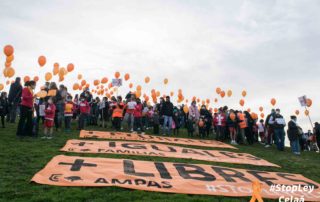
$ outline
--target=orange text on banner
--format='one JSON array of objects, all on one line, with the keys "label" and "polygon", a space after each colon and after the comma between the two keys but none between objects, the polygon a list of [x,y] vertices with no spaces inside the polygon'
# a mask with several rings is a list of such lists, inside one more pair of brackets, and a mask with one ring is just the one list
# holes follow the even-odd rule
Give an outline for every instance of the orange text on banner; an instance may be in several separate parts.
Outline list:
[{"label": "orange text on banner", "polygon": [[232,163],[241,164],[248,164],[260,166],[271,166],[280,167],[260,158],[254,156],[250,154],[242,153],[238,153],[226,151],[209,150],[199,149],[194,149],[156,143],[136,142],[112,141],[100,141],[78,140],[68,140],[65,146],[60,150],[62,151],[84,153],[104,153],[133,155],[148,156],[170,157],[173,158],[182,158],[200,160],[218,162]]},{"label": "orange text on banner", "polygon": [[166,137],[147,135],[128,133],[118,132],[96,131],[89,131],[81,130],[80,135],[81,138],[94,138],[111,139],[132,140],[142,141],[149,142],[159,142],[166,143],[179,144],[186,145],[199,146],[208,147],[223,148],[238,149],[234,147],[225,143],[213,140],[203,140],[184,138]]},{"label": "orange text on banner", "polygon": [[[135,189],[160,192],[193,194],[216,195],[232,196],[236,197],[243,196],[252,196],[252,182],[257,181],[261,182],[261,197],[275,199],[284,196],[300,197],[303,195],[305,201],[320,201],[320,191],[319,184],[299,174],[293,174],[277,172],[273,172],[230,168],[211,165],[161,162],[140,161],[125,159],[117,159],[84,157],[59,155],[53,158],[44,169],[38,172],[31,180],[37,183],[60,186],[114,186]],[[303,192],[299,193],[290,193],[283,191],[276,192],[269,189],[273,184],[294,185],[305,185],[313,187],[312,193]]]}]

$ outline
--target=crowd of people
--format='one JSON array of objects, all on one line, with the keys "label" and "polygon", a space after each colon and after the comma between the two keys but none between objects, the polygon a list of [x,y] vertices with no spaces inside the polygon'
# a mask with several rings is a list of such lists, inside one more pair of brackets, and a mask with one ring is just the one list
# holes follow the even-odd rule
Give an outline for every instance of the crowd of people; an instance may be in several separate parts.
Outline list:
[{"label": "crowd of people", "polygon": [[[266,117],[266,120],[260,119],[246,111],[230,109],[226,106],[219,108],[217,112],[213,112],[208,109],[206,105],[198,106],[196,100],[192,101],[190,106],[183,105],[179,106],[175,106],[170,100],[170,96],[160,97],[159,102],[152,105],[136,97],[134,93],[129,92],[124,99],[120,96],[104,97],[101,99],[98,97],[94,98],[87,87],[81,94],[71,95],[68,90],[64,85],[57,86],[55,82],[46,82],[41,89],[46,92],[48,96],[40,96],[34,93],[36,82],[32,81],[27,81],[23,88],[20,78],[16,78],[15,82],[11,84],[9,94],[1,91],[0,110],[1,122],[3,129],[5,126],[5,122],[15,123],[18,111],[19,117],[19,121],[16,134],[18,138],[22,138],[27,136],[38,137],[39,130],[44,132],[41,138],[49,139],[53,138],[54,131],[60,131],[63,129],[67,133],[72,130],[71,122],[76,122],[78,131],[84,129],[89,125],[106,128],[110,128],[117,131],[129,131],[135,133],[144,133],[145,131],[158,135],[171,136],[180,136],[180,129],[185,129],[190,137],[208,138],[226,142],[227,141],[234,145],[241,144],[251,145],[257,142],[259,142],[269,148],[274,143],[279,151],[283,151],[285,147],[285,138],[287,133],[290,144],[293,153],[299,155],[301,150],[306,151],[313,150],[319,152],[320,138],[320,127],[319,123],[315,123],[314,129],[304,133],[302,129],[298,124],[296,115],[291,116],[287,124],[279,109],[272,109],[271,113]],[[38,129],[43,125],[43,130]],[[287,131],[284,130],[287,125]]]}]

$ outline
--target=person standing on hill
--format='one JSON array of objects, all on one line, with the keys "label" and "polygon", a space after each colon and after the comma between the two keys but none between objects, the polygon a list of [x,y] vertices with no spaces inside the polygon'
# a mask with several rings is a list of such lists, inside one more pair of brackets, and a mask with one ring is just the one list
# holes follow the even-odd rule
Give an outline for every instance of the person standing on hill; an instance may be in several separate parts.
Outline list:
[{"label": "person standing on hill", "polygon": [[11,84],[8,97],[9,107],[9,112],[7,116],[7,122],[15,123],[17,109],[21,100],[22,88],[21,82],[21,78],[20,77],[16,77],[15,82]]},{"label": "person standing on hill", "polygon": [[281,114],[280,113],[280,109],[276,109],[276,113],[274,117],[274,126],[275,140],[277,147],[278,150],[280,151],[284,151],[285,137],[285,133],[284,128],[286,125],[285,120]]},{"label": "person standing on hill", "polygon": [[272,145],[274,133],[274,121],[275,111],[276,110],[272,109],[270,114],[266,117],[265,125],[266,129],[266,135],[265,133],[266,138],[265,143],[266,141],[265,146],[266,148],[270,147]]},{"label": "person standing on hill", "polygon": [[3,91],[2,93],[1,91],[0,104],[0,112],[1,120],[2,128],[5,128],[5,117],[8,113],[8,104],[7,93]]},{"label": "person standing on hill", "polygon": [[[173,117],[173,105],[170,100],[170,97],[168,96],[166,96],[166,100],[163,104],[162,109],[162,114],[164,118],[163,127],[163,135],[170,135],[171,133]],[[167,129],[169,130],[166,130]]]},{"label": "person standing on hill", "polygon": [[290,147],[291,147],[293,153],[297,155],[300,155],[300,145],[299,141],[300,137],[302,134],[303,133],[301,128],[298,126],[297,121],[297,117],[295,116],[291,116],[291,119],[288,124],[288,128],[287,132],[290,143]]},{"label": "person standing on hill", "polygon": [[318,148],[320,148],[320,124],[318,122],[314,122],[316,123],[313,125],[315,125],[313,130],[314,132],[314,134],[316,138]]},{"label": "person standing on hill", "polygon": [[36,82],[34,81],[26,81],[25,86],[22,91],[22,100],[20,106],[21,106],[20,113],[20,118],[16,134],[19,138],[26,136],[32,136],[32,122],[33,110],[34,98],[36,97],[33,93],[34,90],[36,86]]}]

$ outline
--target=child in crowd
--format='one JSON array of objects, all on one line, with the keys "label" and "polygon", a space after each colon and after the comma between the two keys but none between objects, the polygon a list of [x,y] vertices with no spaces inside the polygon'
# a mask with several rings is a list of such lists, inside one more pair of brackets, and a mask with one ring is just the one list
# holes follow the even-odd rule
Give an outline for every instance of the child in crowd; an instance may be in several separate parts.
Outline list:
[{"label": "child in crowd", "polygon": [[175,126],[173,130],[174,136],[179,135],[180,123],[180,119],[178,110],[175,110],[173,116],[173,120],[174,126]]},{"label": "child in crowd", "polygon": [[90,107],[88,102],[86,101],[85,96],[81,95],[80,98],[79,109],[80,113],[78,123],[78,130],[80,130],[84,129],[86,120],[89,113]]},{"label": "child in crowd", "polygon": [[68,95],[66,100],[64,113],[65,123],[65,130],[66,132],[70,132],[71,128],[71,120],[73,115],[73,111],[74,103],[72,101],[72,96]]},{"label": "child in crowd", "polygon": [[46,138],[48,139],[52,139],[53,132],[54,120],[55,115],[56,107],[53,103],[53,99],[51,97],[48,99],[48,103],[45,109],[45,114],[44,131],[44,137],[43,135],[42,139]]},{"label": "child in crowd", "polygon": [[261,143],[264,144],[265,144],[265,134],[266,128],[264,124],[264,120],[262,118],[257,125],[258,127],[258,132],[260,139]]},{"label": "child in crowd", "polygon": [[229,128],[229,132],[231,140],[231,144],[236,145],[237,145],[236,139],[237,133],[236,129],[237,123],[235,112],[232,110],[231,109],[228,117],[227,120],[227,125]]},{"label": "child in crowd", "polygon": [[153,125],[153,133],[158,135],[159,133],[160,119],[159,114],[157,110],[155,110],[152,117]]},{"label": "child in crowd", "polygon": [[200,138],[204,138],[206,136],[206,132],[205,121],[203,116],[200,116],[199,123],[198,121],[199,132]]},{"label": "child in crowd", "polygon": [[5,116],[7,115],[8,111],[9,104],[8,103],[7,94],[6,92],[2,92],[1,94],[0,101],[0,112],[1,120],[2,128],[5,128]]}]

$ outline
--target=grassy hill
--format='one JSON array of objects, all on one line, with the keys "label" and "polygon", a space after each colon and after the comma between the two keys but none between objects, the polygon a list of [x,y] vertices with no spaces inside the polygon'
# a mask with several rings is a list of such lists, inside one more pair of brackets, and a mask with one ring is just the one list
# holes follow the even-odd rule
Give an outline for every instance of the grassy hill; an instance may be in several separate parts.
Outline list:
[{"label": "grassy hill", "polygon": [[[7,124],[7,129],[0,128],[0,201],[68,201],[92,201],[96,202],[103,201],[154,201],[152,202],[161,201],[161,202],[168,201],[228,201],[232,202],[249,201],[249,198],[235,198],[219,196],[188,195],[180,194],[170,194],[135,190],[113,187],[102,187],[98,188],[82,187],[61,187],[42,185],[29,182],[32,176],[46,165],[52,157],[61,154],[76,156],[119,158],[126,158],[150,161],[183,162],[225,166],[233,168],[243,168],[270,171],[277,171],[302,174],[306,177],[320,183],[320,162],[319,153],[311,152],[303,152],[301,156],[294,156],[287,147],[285,152],[278,152],[275,147],[265,148],[261,144],[256,144],[252,146],[237,146],[240,152],[246,152],[279,165],[283,168],[263,167],[259,166],[230,164],[226,163],[207,162],[194,160],[156,157],[116,155],[112,154],[87,154],[65,153],[59,151],[68,139],[77,139],[80,132],[75,130],[68,134],[61,132],[55,134],[55,138],[51,140],[46,140],[30,138],[26,138],[22,140],[17,139],[15,135],[16,129],[16,124]],[[98,130],[103,130],[98,127],[90,127],[87,129]],[[186,137],[185,131],[182,131],[180,137]],[[204,148],[202,147],[192,147],[195,148]]]}]

